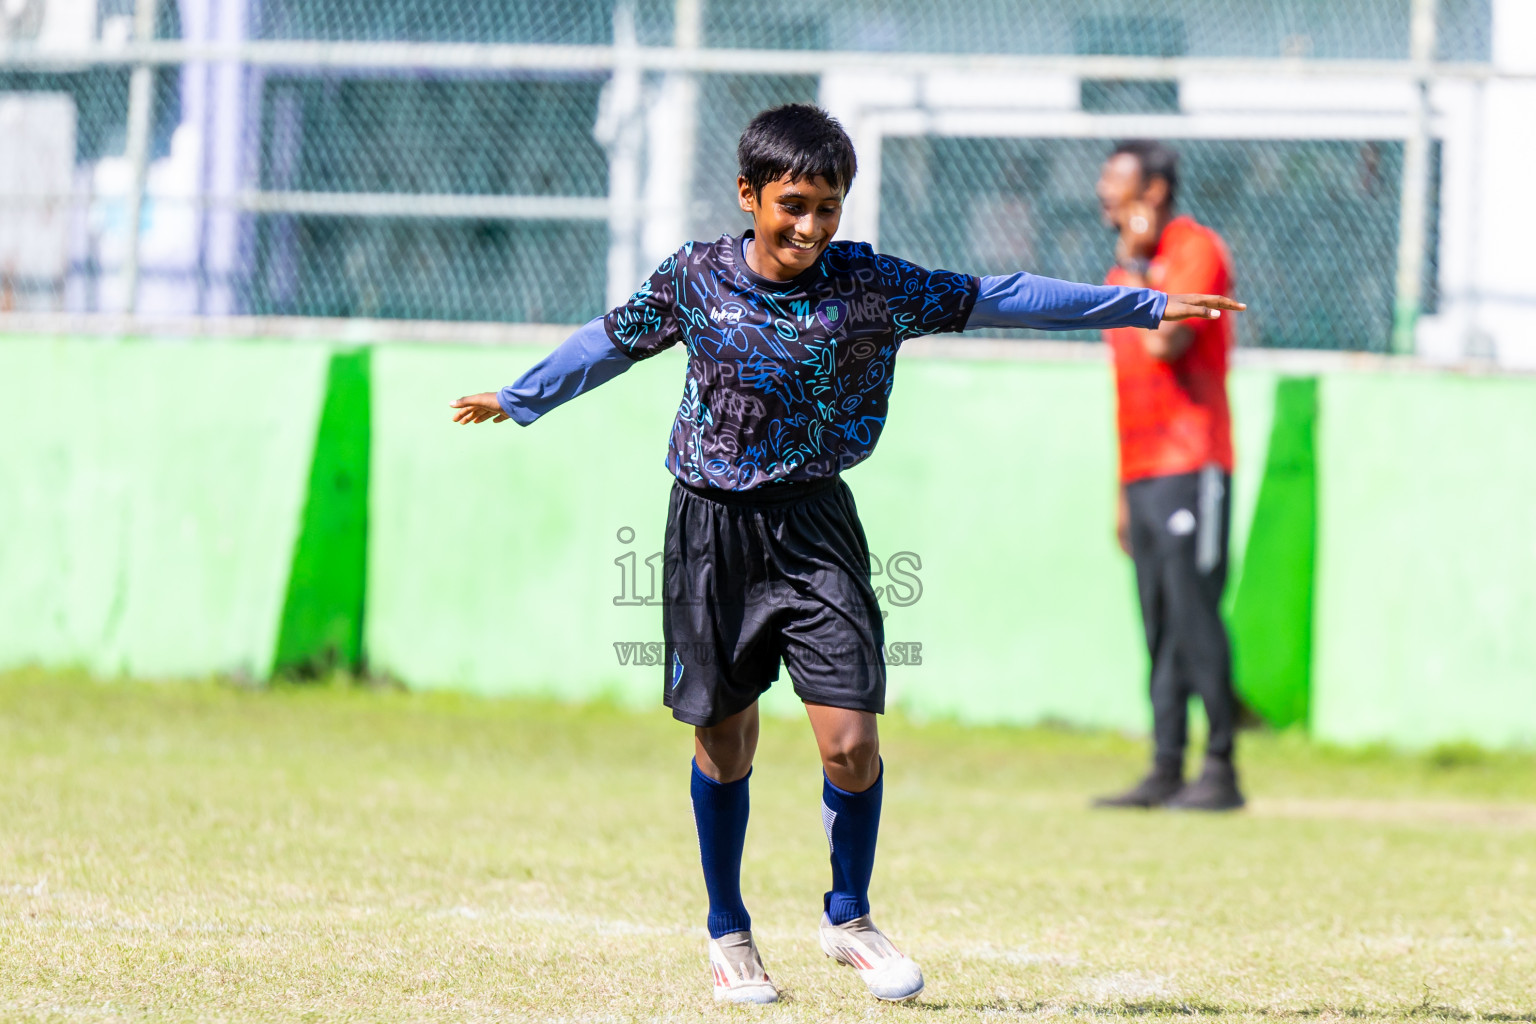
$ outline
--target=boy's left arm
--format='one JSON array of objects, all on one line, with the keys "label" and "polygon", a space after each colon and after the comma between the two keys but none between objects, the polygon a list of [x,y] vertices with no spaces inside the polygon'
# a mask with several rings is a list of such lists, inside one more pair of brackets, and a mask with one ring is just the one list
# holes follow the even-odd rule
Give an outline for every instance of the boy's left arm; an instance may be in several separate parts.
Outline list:
[{"label": "boy's left arm", "polygon": [[1224,296],[1201,294],[1170,295],[1153,289],[1081,284],[1019,272],[1012,275],[981,277],[976,300],[965,328],[1026,328],[1042,330],[1093,330],[1120,327],[1157,328],[1161,322],[1198,318],[1215,319],[1225,310],[1241,311],[1247,306]]}]

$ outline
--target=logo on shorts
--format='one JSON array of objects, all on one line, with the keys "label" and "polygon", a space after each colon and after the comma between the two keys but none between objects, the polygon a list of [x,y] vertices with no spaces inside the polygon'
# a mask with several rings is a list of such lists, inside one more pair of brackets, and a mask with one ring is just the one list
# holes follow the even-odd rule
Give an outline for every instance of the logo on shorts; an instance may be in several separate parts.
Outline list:
[{"label": "logo on shorts", "polygon": [[672,661],[672,671],[671,688],[675,690],[681,681],[683,676],[684,668],[678,653],[674,650]]},{"label": "logo on shorts", "polygon": [[848,306],[842,299],[828,299],[819,303],[816,309],[816,316],[827,330],[835,333],[848,318]]},{"label": "logo on shorts", "polygon": [[1197,525],[1196,516],[1189,509],[1179,509],[1171,515],[1167,523],[1168,532],[1174,536],[1189,536],[1195,532]]}]

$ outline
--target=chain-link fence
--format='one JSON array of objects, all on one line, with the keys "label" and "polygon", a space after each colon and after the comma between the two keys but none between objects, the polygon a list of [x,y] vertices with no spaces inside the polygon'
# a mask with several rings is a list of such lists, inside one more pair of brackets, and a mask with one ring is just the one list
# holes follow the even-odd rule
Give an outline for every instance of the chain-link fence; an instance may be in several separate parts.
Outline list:
[{"label": "chain-link fence", "polygon": [[[1404,0],[1206,0],[1082,0],[1069,4],[1021,0],[841,0],[638,0],[632,5],[637,41],[661,47],[674,42],[680,20],[697,22],[701,45],[728,49],[1033,54],[1166,54],[1270,59],[1281,55],[1323,58],[1406,59],[1410,52],[1410,4]],[[397,41],[603,45],[612,42],[615,0],[266,0],[260,3],[251,2],[250,34],[259,39],[392,42]],[[1450,61],[1487,59],[1490,42],[1490,0],[1438,0],[1438,58]]]},{"label": "chain-link fence", "polygon": [[[741,230],[734,189],[736,135],[756,111],[784,101],[821,102],[849,124],[864,163],[844,227],[910,260],[986,274],[1022,269],[1086,280],[1102,279],[1114,251],[1092,192],[1099,165],[1118,137],[1164,136],[1184,155],[1183,208],[1224,235],[1235,257],[1240,293],[1252,303],[1245,344],[1385,350],[1401,312],[1405,265],[1421,280],[1414,303],[1433,313],[1439,292],[1441,135],[1425,96],[1489,76],[1493,0],[1089,0],[1071,5],[1037,0],[420,0],[12,0],[0,16],[0,271],[0,312],[213,317],[243,315],[572,324],[596,314],[685,239]],[[1403,210],[1422,207],[1424,231],[1404,236]],[[1414,192],[1413,146],[1422,146],[1421,192]]]},{"label": "chain-link fence", "polygon": [[[1200,140],[1175,141],[1183,165],[1178,206],[1201,222],[1218,226],[1232,253],[1237,288],[1254,316],[1238,318],[1243,343],[1271,347],[1386,349],[1391,336],[1403,145],[1399,142],[1275,140],[1254,141]],[[1112,248],[1092,188],[1107,147],[1098,140],[933,139],[902,138],[891,151],[882,210],[882,242],[895,251],[921,253],[937,263],[1001,274],[1022,266],[1052,276],[1078,280],[1102,279]],[[1425,252],[1423,291],[1426,312],[1435,312],[1434,235]]]}]

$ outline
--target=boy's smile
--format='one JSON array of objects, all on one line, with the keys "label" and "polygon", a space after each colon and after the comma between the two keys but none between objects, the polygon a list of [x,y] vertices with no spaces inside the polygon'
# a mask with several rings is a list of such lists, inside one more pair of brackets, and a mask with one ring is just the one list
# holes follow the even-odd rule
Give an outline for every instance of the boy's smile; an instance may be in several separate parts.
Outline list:
[{"label": "boy's smile", "polygon": [[745,178],[738,178],[740,207],[753,216],[754,242],[748,246],[746,258],[749,268],[761,276],[776,281],[789,281],[813,265],[837,232],[842,209],[843,191],[830,185],[822,177],[793,179],[786,176],[755,192]]}]

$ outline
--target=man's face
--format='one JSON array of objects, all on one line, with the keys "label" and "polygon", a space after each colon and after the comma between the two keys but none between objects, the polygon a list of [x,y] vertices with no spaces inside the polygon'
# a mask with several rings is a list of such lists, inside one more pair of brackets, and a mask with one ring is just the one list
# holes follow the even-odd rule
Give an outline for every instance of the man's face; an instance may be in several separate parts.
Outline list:
[{"label": "man's face", "polygon": [[829,244],[838,229],[843,205],[843,192],[832,187],[822,178],[792,180],[785,177],[764,186],[760,193],[755,193],[743,177],[738,180],[741,208],[753,216],[757,260],[776,272],[768,276],[781,280],[787,280],[810,268]]},{"label": "man's face", "polygon": [[1104,163],[1096,188],[1096,192],[1101,205],[1103,219],[1106,224],[1118,230],[1124,228],[1130,206],[1146,200],[1140,165],[1136,157],[1128,153],[1122,153],[1112,157]]}]

